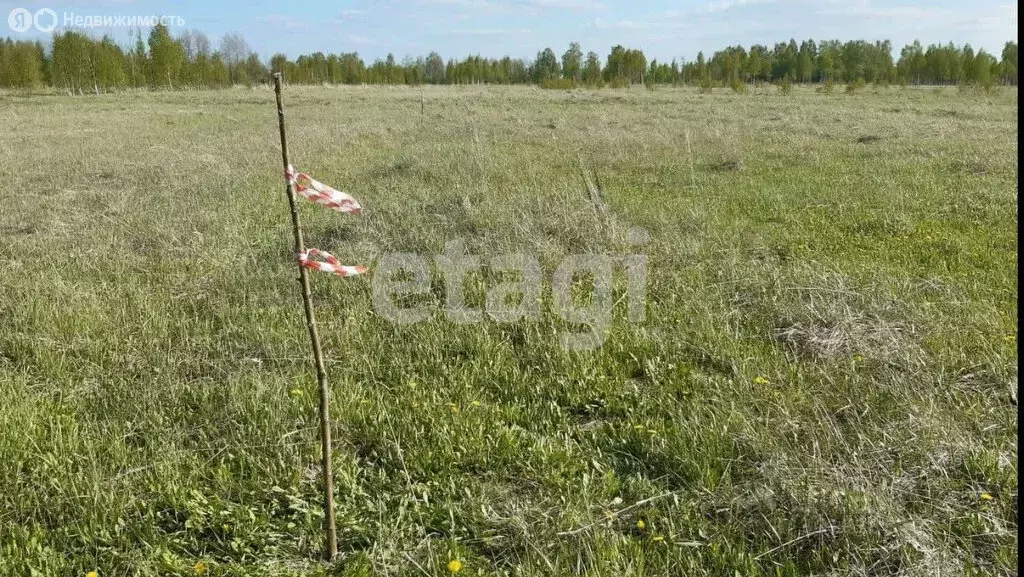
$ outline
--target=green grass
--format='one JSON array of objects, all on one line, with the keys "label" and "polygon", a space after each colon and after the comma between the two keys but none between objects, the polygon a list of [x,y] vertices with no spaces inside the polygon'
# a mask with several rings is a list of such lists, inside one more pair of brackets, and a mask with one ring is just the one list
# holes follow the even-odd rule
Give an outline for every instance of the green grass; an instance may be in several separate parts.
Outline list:
[{"label": "green grass", "polygon": [[[428,323],[397,327],[372,312],[369,278],[311,277],[333,391],[337,507],[343,560],[333,567],[322,564],[315,388],[291,248],[272,93],[266,89],[70,97],[0,94],[0,398],[0,573],[7,575],[191,575],[200,560],[218,575],[442,575],[450,559],[463,561],[462,575],[595,575],[1012,574],[1017,568],[1017,90],[975,93],[946,89],[864,89],[853,94],[762,88],[738,95],[726,90],[545,91],[528,88],[433,88],[421,89],[287,87],[285,100],[293,164],[361,200],[364,217],[343,216],[303,203],[307,241],[352,263],[370,264],[389,251],[441,254],[445,242],[462,238],[474,255],[526,252],[542,259],[547,279],[564,254],[624,251],[623,232],[632,225],[650,232],[647,321],[627,324],[623,305],[602,349],[570,353],[557,346],[563,323],[547,309],[537,323],[457,325],[438,315]],[[601,181],[611,227],[599,227],[580,176],[580,163]]]}]

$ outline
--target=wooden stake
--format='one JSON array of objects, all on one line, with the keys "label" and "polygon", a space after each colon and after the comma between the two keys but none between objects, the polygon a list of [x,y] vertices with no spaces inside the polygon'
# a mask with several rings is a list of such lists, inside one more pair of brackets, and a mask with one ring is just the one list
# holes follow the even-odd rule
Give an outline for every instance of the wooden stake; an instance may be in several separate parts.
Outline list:
[{"label": "wooden stake", "polygon": [[[333,493],[333,478],[331,456],[331,434],[329,410],[329,388],[314,311],[312,304],[310,286],[306,268],[299,265],[299,276],[308,330],[312,346],[320,393],[320,403],[319,408],[322,457],[322,477],[326,518],[326,533],[325,554],[328,561],[333,561],[337,554],[337,537]],[[288,198],[294,236],[294,249],[296,256],[305,250],[293,185],[286,175],[286,192]],[[281,73],[274,73],[274,77],[283,165],[287,175],[289,161],[282,100]]]}]

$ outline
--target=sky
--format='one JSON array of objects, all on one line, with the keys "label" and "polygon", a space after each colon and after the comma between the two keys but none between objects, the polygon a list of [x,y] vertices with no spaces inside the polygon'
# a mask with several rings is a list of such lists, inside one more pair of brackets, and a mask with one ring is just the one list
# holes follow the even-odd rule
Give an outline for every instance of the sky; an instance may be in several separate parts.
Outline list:
[{"label": "sky", "polygon": [[[1005,42],[1017,39],[1017,3],[1004,0],[817,0],[633,0],[353,0],[330,2],[323,0],[63,0],[0,0],[0,14],[9,15],[15,7],[33,11],[48,7],[58,14],[58,31],[70,16],[174,16],[173,34],[194,28],[206,32],[215,48],[224,34],[238,31],[264,60],[281,51],[293,59],[300,54],[320,51],[326,53],[357,52],[368,62],[392,52],[398,60],[437,51],[446,59],[474,54],[490,57],[510,56],[531,59],[542,49],[551,46],[559,56],[572,40],[580,43],[584,52],[594,50],[604,59],[614,44],[643,49],[649,60],[694,59],[699,50],[709,54],[728,45],[772,44],[790,39],[891,40],[897,57],[900,47],[917,39],[924,43],[968,43],[998,56]],[[132,35],[128,27],[94,27],[86,30],[97,37],[107,33],[125,45]],[[20,39],[49,38],[52,33],[14,31],[8,22],[0,20],[0,35]]]}]

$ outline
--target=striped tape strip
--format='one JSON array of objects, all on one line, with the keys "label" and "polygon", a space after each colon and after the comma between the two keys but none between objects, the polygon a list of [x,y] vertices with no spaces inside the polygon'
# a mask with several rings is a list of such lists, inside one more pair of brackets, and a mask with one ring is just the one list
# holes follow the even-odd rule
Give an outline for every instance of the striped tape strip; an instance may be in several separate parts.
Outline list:
[{"label": "striped tape strip", "polygon": [[351,196],[346,193],[337,190],[314,179],[305,173],[298,172],[290,164],[286,173],[287,180],[292,183],[294,190],[309,200],[338,212],[359,214],[361,210],[359,203]]},{"label": "striped tape strip", "polygon": [[307,268],[318,270],[335,274],[342,277],[347,277],[362,274],[368,271],[367,267],[359,265],[354,266],[348,265],[341,265],[336,257],[325,251],[313,248],[310,248],[299,254],[298,259],[300,264]]}]

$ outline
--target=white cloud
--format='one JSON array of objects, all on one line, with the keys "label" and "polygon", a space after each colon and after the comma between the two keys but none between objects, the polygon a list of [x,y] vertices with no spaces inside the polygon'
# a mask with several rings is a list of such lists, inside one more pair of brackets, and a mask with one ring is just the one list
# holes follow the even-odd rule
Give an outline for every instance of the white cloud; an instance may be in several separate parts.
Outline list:
[{"label": "white cloud", "polygon": [[517,34],[529,34],[533,32],[529,29],[515,29],[493,28],[472,28],[468,29],[453,29],[448,32],[452,34],[478,36],[514,35]]},{"label": "white cloud", "polygon": [[348,20],[354,17],[368,14],[368,10],[358,9],[346,9],[341,12],[335,20],[340,21]]},{"label": "white cloud", "polygon": [[[697,18],[706,18],[711,15],[742,7],[775,3],[778,0],[720,0],[686,12],[673,9],[666,10],[658,14],[636,19],[623,19],[615,21],[609,21],[599,18],[593,18],[585,27],[608,30],[671,30],[692,27]],[[651,36],[646,38],[658,40],[673,38],[670,36]]]},{"label": "white cloud", "polygon": [[415,3],[421,6],[453,6],[473,10],[487,11],[488,12],[499,11],[507,7],[501,3],[491,0],[416,0]]},{"label": "white cloud", "polygon": [[280,27],[286,30],[293,30],[308,27],[310,23],[304,20],[281,14],[271,14],[259,17],[255,20],[262,23]]},{"label": "white cloud", "polygon": [[590,0],[519,0],[519,3],[530,6],[541,8],[549,8],[596,11],[597,10],[603,10],[605,7],[603,3]]},{"label": "white cloud", "polygon": [[936,20],[953,18],[955,14],[954,10],[938,7],[897,5],[885,6],[875,6],[868,0],[858,0],[845,6],[835,0],[829,2],[833,7],[817,11],[820,15],[839,16],[853,16],[861,18],[887,20],[891,19],[924,20]]},{"label": "white cloud", "polygon": [[641,30],[664,29],[676,29],[686,27],[686,23],[678,21],[655,20],[630,20],[606,21],[600,18],[595,18],[588,23],[587,27],[605,30]]},{"label": "white cloud", "polygon": [[453,6],[469,10],[492,13],[515,13],[533,15],[537,15],[539,11],[548,10],[598,11],[605,10],[604,4],[596,0],[512,0],[508,1],[494,0],[416,0],[416,3],[422,6]]},{"label": "white cloud", "polygon": [[715,13],[727,11],[735,8],[754,5],[774,3],[777,0],[720,0],[717,2],[713,2],[698,10],[699,13]]},{"label": "white cloud", "polygon": [[[995,39],[1000,42],[1015,39],[1018,34],[1018,8],[1016,4],[1001,4],[994,13],[982,15],[974,18],[965,20],[959,23],[959,27],[963,29],[982,33]],[[994,50],[995,46],[989,46]]]}]

